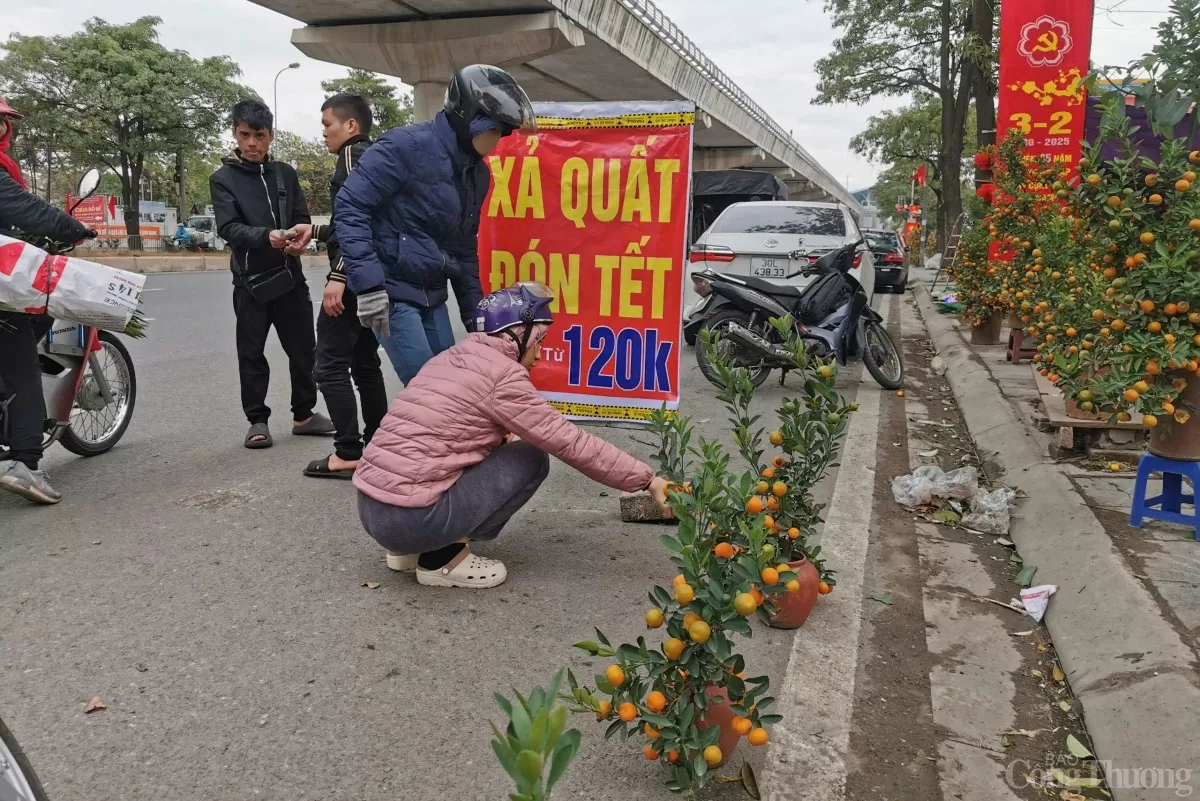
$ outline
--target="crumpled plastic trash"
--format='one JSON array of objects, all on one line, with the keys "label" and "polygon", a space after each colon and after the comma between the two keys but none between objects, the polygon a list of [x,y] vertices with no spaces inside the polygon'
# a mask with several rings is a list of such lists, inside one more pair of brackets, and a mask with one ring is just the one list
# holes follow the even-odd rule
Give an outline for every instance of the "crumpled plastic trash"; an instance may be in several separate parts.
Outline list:
[{"label": "crumpled plastic trash", "polygon": [[923,465],[907,475],[896,477],[892,484],[893,496],[897,503],[907,507],[925,506],[934,502],[934,498],[967,500],[971,510],[960,520],[963,526],[986,534],[1003,535],[1008,533],[1010,522],[1010,506],[1015,497],[1015,492],[1010,488],[1005,487],[989,492],[979,486],[977,468],[969,466],[945,472],[935,465]]},{"label": "crumpled plastic trash", "polygon": [[1040,585],[1021,590],[1020,595],[1021,603],[1024,607],[1027,614],[1037,622],[1041,622],[1047,609],[1050,596],[1056,593],[1057,585]]},{"label": "crumpled plastic trash", "polygon": [[970,501],[971,512],[964,516],[961,522],[962,526],[988,534],[999,536],[1007,534],[1010,526],[1010,506],[1016,496],[1015,491],[1007,487],[1002,487],[989,493],[979,488]]},{"label": "crumpled plastic trash", "polygon": [[948,499],[952,498],[964,500],[971,498],[978,490],[978,473],[976,468],[968,466],[945,473],[937,465],[922,465],[911,474],[895,478],[892,485],[893,495],[897,503],[906,506],[918,506],[930,504],[935,497]]}]

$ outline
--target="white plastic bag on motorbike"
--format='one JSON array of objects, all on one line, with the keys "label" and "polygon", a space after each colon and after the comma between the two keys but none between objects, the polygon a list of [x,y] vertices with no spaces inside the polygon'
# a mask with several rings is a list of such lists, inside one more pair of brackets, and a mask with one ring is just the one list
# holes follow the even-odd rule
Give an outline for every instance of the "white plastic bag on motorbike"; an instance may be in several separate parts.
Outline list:
[{"label": "white plastic bag on motorbike", "polygon": [[0,309],[32,314],[46,314],[56,319],[67,320],[117,332],[123,331],[136,311],[146,279],[144,275],[132,273],[74,257],[51,255],[25,242],[0,235]]}]

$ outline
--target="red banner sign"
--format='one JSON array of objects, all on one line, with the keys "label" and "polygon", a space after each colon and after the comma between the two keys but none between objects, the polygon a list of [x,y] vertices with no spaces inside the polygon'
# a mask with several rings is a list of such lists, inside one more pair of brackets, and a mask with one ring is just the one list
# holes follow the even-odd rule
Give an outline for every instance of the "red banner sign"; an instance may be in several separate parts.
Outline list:
[{"label": "red banner sign", "polygon": [[[95,195],[84,199],[74,206],[73,216],[82,223],[93,227],[106,223],[107,197],[102,195]],[[68,193],[66,197],[66,209],[71,209],[76,202],[74,194]]]},{"label": "red banner sign", "polygon": [[1081,157],[1086,115],[1086,96],[1083,84],[1088,74],[1094,0],[1005,0],[1001,5],[999,57],[998,126],[1002,131],[1012,128],[1020,130],[1026,138],[1026,151],[1032,157],[1047,156],[1056,165],[1073,168]]},{"label": "red banner sign", "polygon": [[690,104],[537,104],[539,133],[506,137],[489,161],[493,179],[479,237],[481,280],[486,293],[526,280],[545,282],[555,295],[553,328],[544,342],[542,358],[531,376],[542,394],[567,416],[603,420],[644,420],[653,408],[678,408],[683,287],[694,109]]}]

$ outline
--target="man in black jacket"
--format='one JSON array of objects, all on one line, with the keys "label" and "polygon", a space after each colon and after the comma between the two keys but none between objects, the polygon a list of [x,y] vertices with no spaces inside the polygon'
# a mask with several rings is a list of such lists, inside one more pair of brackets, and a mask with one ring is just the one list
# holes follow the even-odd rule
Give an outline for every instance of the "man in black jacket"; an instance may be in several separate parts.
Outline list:
[{"label": "man in black jacket", "polygon": [[[16,493],[35,503],[52,504],[61,501],[61,495],[50,484],[44,470],[38,469],[43,453],[44,426],[46,413],[41,384],[41,368],[36,345],[51,323],[50,318],[0,312],[0,404],[6,404],[6,428],[8,451],[0,457],[0,489]],[[58,242],[73,243],[94,234],[81,223],[27,191],[8,171],[0,168],[0,232],[8,236],[43,236]],[[7,131],[8,119],[0,112],[0,140]]]},{"label": "man in black jacket", "polygon": [[[328,225],[314,226],[312,232],[303,232],[296,244],[302,246],[309,237],[327,243],[330,268],[317,321],[317,351],[314,375],[336,429],[334,453],[309,464],[304,473],[310,477],[348,479],[352,477],[365,445],[370,440],[387,410],[388,401],[378,352],[379,344],[372,331],[362,326],[358,320],[356,296],[347,289],[345,271],[332,217]],[[359,95],[338,94],[326,100],[322,107],[322,122],[325,143],[329,151],[338,156],[330,186],[332,208],[347,176],[371,144],[372,113],[368,102]],[[364,429],[360,435],[358,411],[353,385],[357,385],[362,404]]]},{"label": "man in black jacket", "polygon": [[269,330],[273,325],[290,363],[293,434],[324,436],[334,433],[331,421],[315,411],[317,392],[313,375],[315,344],[311,301],[300,265],[298,241],[312,221],[295,170],[288,164],[271,159],[269,151],[273,138],[273,116],[261,101],[249,100],[235,104],[232,115],[233,133],[237,148],[210,178],[210,189],[219,235],[230,244],[242,404],[250,426],[243,445],[252,449],[270,448],[273,442],[267,422],[272,411],[266,404],[270,368],[264,351]]}]

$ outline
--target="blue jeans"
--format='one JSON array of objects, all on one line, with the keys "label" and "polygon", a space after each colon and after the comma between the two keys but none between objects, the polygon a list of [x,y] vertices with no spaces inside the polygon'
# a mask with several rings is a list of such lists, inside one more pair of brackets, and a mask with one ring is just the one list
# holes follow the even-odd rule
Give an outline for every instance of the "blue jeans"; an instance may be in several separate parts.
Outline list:
[{"label": "blue jeans", "polygon": [[451,347],[454,343],[454,337],[446,304],[433,308],[426,308],[399,301],[393,301],[390,305],[390,335],[380,340],[397,374],[406,386],[433,356]]}]

